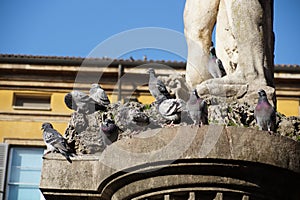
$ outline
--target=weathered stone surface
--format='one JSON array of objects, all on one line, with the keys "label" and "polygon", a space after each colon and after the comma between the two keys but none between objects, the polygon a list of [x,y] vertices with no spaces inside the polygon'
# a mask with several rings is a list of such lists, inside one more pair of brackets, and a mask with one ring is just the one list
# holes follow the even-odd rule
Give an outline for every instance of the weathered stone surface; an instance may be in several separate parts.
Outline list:
[{"label": "weathered stone surface", "polygon": [[187,101],[189,98],[189,89],[187,84],[186,83],[185,77],[179,74],[170,74],[172,75],[161,77],[159,76],[158,78],[162,80],[166,86],[171,95],[175,96],[177,98],[184,99],[182,100]]},{"label": "weathered stone surface", "polygon": [[286,136],[294,140],[299,141],[300,141],[300,118],[298,117],[289,117],[281,116],[277,119],[279,119],[277,133],[282,134],[280,135]]},{"label": "weathered stone surface", "polygon": [[297,188],[300,183],[300,143],[282,136],[271,135],[267,132],[249,128],[214,126],[210,125],[199,128],[194,126],[182,126],[145,131],[134,137],[117,141],[106,148],[102,154],[97,156],[85,155],[73,158],[73,164],[68,163],[60,154],[49,154],[44,160],[40,188],[47,199],[105,199],[129,199],[142,196],[172,194],[181,191],[199,192],[201,197],[201,191],[221,191],[225,197],[228,192],[248,195],[252,199],[299,199],[300,192]]},{"label": "weathered stone surface", "polygon": [[104,141],[99,133],[100,129],[100,125],[102,121],[102,116],[100,110],[99,112],[95,112],[91,114],[84,114],[76,112],[72,113],[69,124],[65,132],[65,136],[70,147],[78,154],[91,154],[104,151],[105,146]]}]

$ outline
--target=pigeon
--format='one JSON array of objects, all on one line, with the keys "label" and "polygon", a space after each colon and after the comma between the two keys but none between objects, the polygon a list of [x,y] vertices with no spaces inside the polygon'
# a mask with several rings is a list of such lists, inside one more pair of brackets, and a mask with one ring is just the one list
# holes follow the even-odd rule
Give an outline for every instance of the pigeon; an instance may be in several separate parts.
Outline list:
[{"label": "pigeon", "polygon": [[254,115],[256,122],[261,130],[270,131],[268,132],[273,132],[275,128],[276,119],[276,115],[275,110],[269,102],[267,98],[266,92],[262,89],[258,91],[259,99],[254,111]]},{"label": "pigeon", "polygon": [[130,61],[134,62],[135,60],[131,55],[130,57]]},{"label": "pigeon", "polygon": [[89,112],[90,103],[91,104],[95,104],[95,101],[88,96],[88,95],[83,92],[77,90],[73,90],[73,91],[65,95],[64,101],[67,107],[71,109],[81,113],[85,113]]},{"label": "pigeon", "polygon": [[107,118],[101,123],[100,128],[100,133],[104,140],[105,145],[109,145],[116,141],[118,138],[118,136],[119,130],[114,121],[108,118]]},{"label": "pigeon", "polygon": [[189,115],[193,121],[193,124],[201,126],[205,124],[208,124],[208,107],[206,102],[198,96],[198,94],[196,90],[192,90],[194,91],[190,94],[190,97],[188,101],[187,102],[186,107],[188,111]]},{"label": "pigeon", "polygon": [[47,123],[43,123],[42,126],[41,130],[43,130],[43,138],[45,143],[47,147],[47,151],[44,155],[44,156],[49,153],[52,152],[58,151],[60,153],[68,160],[68,162],[72,163],[70,156],[72,156],[72,155],[69,150],[67,145],[66,140],[59,132],[54,129],[51,123],[45,122]]},{"label": "pigeon", "polygon": [[108,105],[110,104],[110,100],[109,100],[107,95],[103,89],[96,83],[93,83],[89,92],[90,96],[96,103],[95,109],[98,110],[105,110]]},{"label": "pigeon", "polygon": [[145,54],[143,57],[143,61],[147,61],[147,56]]},{"label": "pigeon", "polygon": [[164,83],[159,79],[155,76],[155,72],[153,68],[149,68],[148,70],[149,76],[149,82],[148,84],[149,90],[152,96],[157,100],[165,98],[166,99],[170,99],[171,97],[171,96],[166,87]]},{"label": "pigeon", "polygon": [[171,122],[171,124],[176,123],[180,123],[181,119],[181,113],[184,109],[185,110],[186,103],[181,99],[164,99],[158,106],[158,111],[162,116],[163,118],[167,120],[167,122]]},{"label": "pigeon", "polygon": [[211,74],[213,78],[220,78],[226,75],[226,72],[220,59],[218,59],[216,55],[215,49],[212,45],[210,48],[210,57],[208,63],[208,70],[210,74]]}]

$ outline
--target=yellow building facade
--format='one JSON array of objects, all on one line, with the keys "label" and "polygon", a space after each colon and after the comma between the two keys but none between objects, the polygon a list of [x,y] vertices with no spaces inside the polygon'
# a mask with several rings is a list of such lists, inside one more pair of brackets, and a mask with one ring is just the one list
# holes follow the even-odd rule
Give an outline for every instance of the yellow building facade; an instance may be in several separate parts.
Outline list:
[{"label": "yellow building facade", "polygon": [[[68,57],[50,57],[30,56],[8,55],[0,55],[0,67],[1,73],[0,86],[0,142],[16,140],[41,140],[41,124],[47,121],[52,123],[59,132],[64,133],[67,124],[72,111],[65,106],[64,101],[65,94],[74,88],[83,90],[88,92],[92,80],[98,81],[107,92],[111,101],[114,102],[118,100],[129,98],[135,98],[139,101],[146,104],[152,103],[153,99],[147,89],[148,76],[146,72],[147,68],[156,65],[162,69],[157,72],[162,75],[170,74],[173,70],[179,73],[184,73],[185,62],[168,62],[140,61],[97,59],[88,59]],[[275,68],[275,79],[277,99],[277,107],[278,111],[288,116],[299,116],[300,82],[300,66],[277,65]],[[120,82],[118,82],[118,77],[122,77]],[[135,84],[139,85],[132,85],[132,79]]]},{"label": "yellow building facade", "polygon": [[[115,102],[119,100],[135,99],[145,104],[148,104],[154,101],[148,90],[147,84],[148,80],[148,75],[145,71],[150,67],[156,66],[158,75],[167,75],[174,72],[184,74],[185,68],[185,62],[144,61],[140,60],[135,61],[125,60],[97,59],[88,59],[69,57],[27,56],[15,55],[0,55],[0,143],[8,144],[10,148],[16,148],[15,152],[26,155],[26,149],[18,149],[18,147],[30,147],[45,148],[42,138],[41,124],[45,122],[51,122],[60,133],[64,134],[66,128],[72,111],[65,106],[64,99],[65,94],[75,89],[79,89],[88,92],[91,83],[99,82],[106,91],[111,101]],[[274,72],[277,98],[277,110],[282,113],[288,116],[299,116],[300,84],[300,66],[277,65]],[[15,184],[20,187],[17,183],[11,182],[9,178],[2,178],[2,184],[0,181],[0,198],[9,196],[9,191],[14,191]],[[8,166],[13,166],[13,162],[11,158],[7,160],[9,154],[11,157],[15,154],[12,152],[3,157],[3,167],[0,166],[0,174],[6,174],[5,169]],[[7,152],[10,149],[6,145]]]}]

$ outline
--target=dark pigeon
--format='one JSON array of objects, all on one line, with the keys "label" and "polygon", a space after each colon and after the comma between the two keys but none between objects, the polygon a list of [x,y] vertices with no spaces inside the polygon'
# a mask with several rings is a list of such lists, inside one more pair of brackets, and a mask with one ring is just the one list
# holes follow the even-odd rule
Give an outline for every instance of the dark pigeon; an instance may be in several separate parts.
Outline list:
[{"label": "dark pigeon", "polygon": [[220,59],[217,58],[215,49],[212,45],[212,47],[210,47],[210,55],[208,63],[208,70],[210,74],[211,74],[213,78],[220,78],[226,75],[226,72]]},{"label": "dark pigeon", "polygon": [[149,85],[148,83],[149,90],[152,96],[157,100],[164,98],[169,99],[171,98],[171,96],[166,87],[164,83],[159,79],[155,76],[155,72],[153,68],[149,68],[148,70],[149,76]]},{"label": "dark pigeon", "polygon": [[106,110],[106,108],[110,103],[110,101],[106,93],[98,84],[94,83],[94,85],[93,83],[89,92],[91,98],[96,102],[96,106],[95,109],[98,110]]},{"label": "dark pigeon", "polygon": [[265,91],[261,89],[261,90],[258,91],[259,99],[254,111],[254,116],[258,125],[261,131],[262,130],[272,132],[275,130],[276,118],[276,114],[275,110],[269,102]]},{"label": "dark pigeon", "polygon": [[105,145],[109,145],[114,142],[118,139],[119,130],[117,126],[116,125],[113,120],[107,118],[107,119],[103,120],[105,121],[101,123],[100,129],[100,133],[102,137],[104,140]]},{"label": "dark pigeon", "polygon": [[85,113],[89,112],[90,108],[90,104],[95,104],[95,101],[91,99],[88,95],[83,92],[75,90],[73,90],[73,91],[65,95],[65,96],[64,100],[67,107],[71,109],[81,113]]},{"label": "dark pigeon", "polygon": [[201,126],[205,124],[208,124],[208,107],[206,102],[198,96],[198,94],[196,90],[194,90],[190,95],[190,97],[188,101],[187,102],[186,107],[188,111],[189,115],[193,121],[193,124]]},{"label": "dark pigeon", "polygon": [[54,129],[51,123],[43,123],[42,126],[43,134],[43,138],[45,143],[47,147],[47,152],[43,155],[45,155],[51,152],[58,152],[62,154],[68,161],[68,162],[72,163],[70,156],[72,156],[68,147],[66,140],[59,132]]},{"label": "dark pigeon", "polygon": [[181,119],[181,113],[184,109],[185,111],[186,103],[181,99],[165,99],[167,100],[163,100],[158,106],[158,111],[162,116],[163,118],[167,120],[167,122],[172,124],[175,123],[180,123]]}]

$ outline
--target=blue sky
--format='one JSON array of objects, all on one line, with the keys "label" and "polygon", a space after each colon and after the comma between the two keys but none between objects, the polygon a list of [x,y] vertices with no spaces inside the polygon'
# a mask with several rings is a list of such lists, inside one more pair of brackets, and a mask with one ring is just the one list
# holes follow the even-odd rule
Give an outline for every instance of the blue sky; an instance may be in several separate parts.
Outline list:
[{"label": "blue sky", "polygon": [[[67,0],[63,1],[59,0],[0,0],[0,53],[39,55],[66,56],[75,56],[86,57],[100,44],[121,33],[135,28],[152,27],[158,27],[170,29],[183,34],[183,21],[182,17],[185,0],[88,0],[84,1],[80,0]],[[289,0],[287,4],[284,0],[279,0],[275,2],[274,30],[276,35],[275,52],[275,64],[300,64],[300,0]],[[149,59],[160,60],[178,60],[182,59],[172,53],[158,50],[135,50],[118,56],[126,58],[132,56],[137,59],[141,59],[145,53]]]}]

